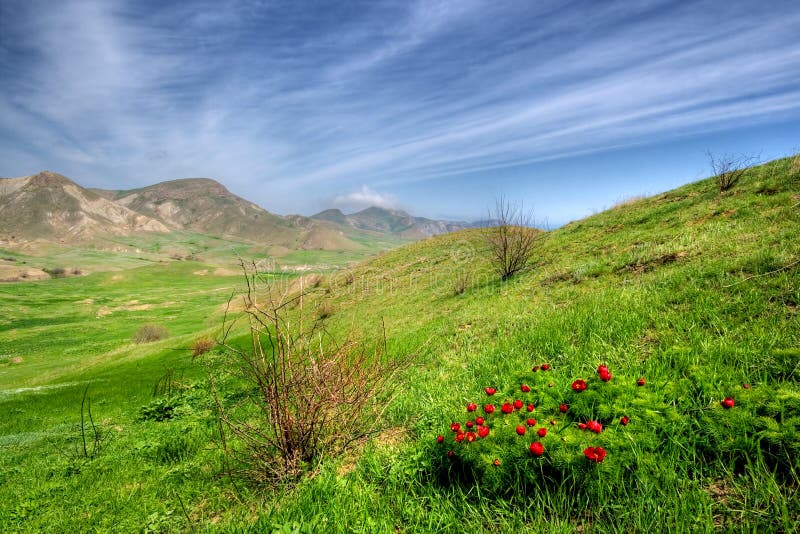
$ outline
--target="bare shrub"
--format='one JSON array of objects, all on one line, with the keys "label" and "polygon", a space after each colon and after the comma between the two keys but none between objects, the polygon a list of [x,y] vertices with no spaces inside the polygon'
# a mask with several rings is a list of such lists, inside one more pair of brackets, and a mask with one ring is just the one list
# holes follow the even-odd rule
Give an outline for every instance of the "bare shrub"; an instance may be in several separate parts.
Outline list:
[{"label": "bare shrub", "polygon": [[[314,469],[323,458],[340,454],[380,430],[378,426],[383,409],[389,402],[395,383],[393,377],[402,366],[384,359],[385,348],[371,348],[357,341],[352,333],[340,344],[324,328],[321,321],[302,322],[302,305],[296,313],[289,312],[290,306],[312,290],[289,296],[276,294],[255,275],[246,271],[247,289],[243,295],[243,313],[237,317],[248,321],[251,340],[243,347],[228,341],[227,336],[236,321],[230,322],[226,313],[223,330],[221,365],[216,366],[210,376],[211,389],[217,406],[222,444],[229,457],[236,461],[236,472],[262,483],[277,480],[291,481]],[[239,394],[230,394],[230,388],[241,390]],[[223,381],[226,395],[221,394]]]},{"label": "bare shrub", "polygon": [[533,218],[531,214],[525,212],[522,208],[511,204],[503,196],[496,201],[494,212],[489,215],[495,225],[487,229],[485,240],[489,250],[489,259],[494,269],[500,277],[504,281],[526,268],[534,252],[534,244],[538,234],[536,230],[532,228]]},{"label": "bare shrub", "polygon": [[216,345],[216,341],[212,338],[208,336],[202,336],[194,341],[191,346],[193,359],[210,351]]},{"label": "bare shrub", "polygon": [[56,268],[46,269],[45,268],[45,272],[49,274],[52,278],[61,278],[66,276],[66,269],[62,267],[54,267]]},{"label": "bare shrub", "polygon": [[471,276],[469,272],[464,271],[460,271],[456,276],[453,285],[453,295],[456,296],[460,295],[464,293],[468,287],[471,281]]},{"label": "bare shrub", "polygon": [[316,309],[317,320],[323,320],[333,315],[334,310],[332,305],[328,302],[323,302],[318,305]]},{"label": "bare shrub", "polygon": [[739,156],[725,154],[723,155],[715,155],[709,151],[707,154],[712,171],[717,185],[720,192],[728,191],[736,185],[750,166],[755,162],[757,158],[753,156],[737,155]]},{"label": "bare shrub", "polygon": [[150,323],[142,325],[133,335],[132,340],[136,344],[155,342],[167,338],[169,335],[168,331],[164,326]]}]

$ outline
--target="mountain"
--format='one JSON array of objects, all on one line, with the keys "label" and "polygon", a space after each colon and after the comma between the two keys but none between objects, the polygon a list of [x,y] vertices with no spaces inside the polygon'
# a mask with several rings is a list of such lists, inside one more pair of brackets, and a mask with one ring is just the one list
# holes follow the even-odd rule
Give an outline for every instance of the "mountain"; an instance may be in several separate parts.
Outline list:
[{"label": "mountain", "polygon": [[421,217],[415,217],[403,211],[376,207],[370,207],[361,211],[347,215],[337,209],[326,210],[312,216],[311,218],[335,223],[341,226],[347,226],[361,230],[386,234],[392,234],[409,239],[417,239],[474,227],[471,223],[433,220]]},{"label": "mountain", "polygon": [[221,184],[208,178],[190,178],[167,181],[139,189],[114,191],[103,190],[97,192],[128,208],[157,220],[172,230],[184,230],[258,243],[288,245],[294,243],[298,237],[298,230],[291,222],[231,193]]},{"label": "mountain", "polygon": [[84,241],[100,235],[126,235],[137,232],[168,232],[169,228],[155,218],[143,214],[81,187],[62,175],[47,170],[31,176],[0,180],[0,239],[7,241],[33,240],[40,239],[52,241]]}]

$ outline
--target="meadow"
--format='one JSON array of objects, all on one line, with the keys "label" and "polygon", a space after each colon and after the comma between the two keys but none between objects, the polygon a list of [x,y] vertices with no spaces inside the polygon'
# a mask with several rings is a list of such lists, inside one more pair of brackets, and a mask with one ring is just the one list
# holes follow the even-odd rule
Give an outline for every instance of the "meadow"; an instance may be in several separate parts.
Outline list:
[{"label": "meadow", "polygon": [[[487,258],[483,229],[432,238],[386,252],[350,268],[316,274],[302,308],[308,317],[325,308],[324,324],[334,337],[385,338],[387,356],[405,364],[396,378],[396,394],[383,410],[380,434],[342,456],[325,458],[297,483],[260,484],[228,475],[208,379],[226,373],[221,348],[194,358],[191,343],[203,336],[219,336],[228,296],[244,289],[241,276],[215,276],[213,268],[194,261],[168,262],[87,276],[0,285],[0,519],[1,531],[444,532],[469,530],[496,532],[791,532],[800,529],[800,223],[800,160],[787,158],[750,169],[733,189],[721,193],[711,178],[653,197],[632,201],[540,236],[530,268],[501,283]],[[469,405],[497,404],[498,413],[486,415],[492,434],[471,443],[456,442],[451,426],[475,421]],[[536,423],[520,437],[514,426],[528,417],[517,410],[504,417],[500,405],[518,399],[536,405]],[[152,343],[131,343],[136,329],[147,322],[167,327],[169,337]],[[266,280],[280,287],[297,287],[294,275],[277,275]],[[248,334],[242,323],[231,333],[232,343],[247,346]],[[599,462],[588,459],[585,449],[601,445],[607,455]],[[81,422],[84,392],[91,401],[92,422]],[[600,434],[578,428],[589,420],[603,422]],[[614,375],[608,382],[597,378],[601,364]],[[529,452],[532,441],[543,444],[542,455]],[[580,379],[589,385],[582,393],[572,385]]]}]

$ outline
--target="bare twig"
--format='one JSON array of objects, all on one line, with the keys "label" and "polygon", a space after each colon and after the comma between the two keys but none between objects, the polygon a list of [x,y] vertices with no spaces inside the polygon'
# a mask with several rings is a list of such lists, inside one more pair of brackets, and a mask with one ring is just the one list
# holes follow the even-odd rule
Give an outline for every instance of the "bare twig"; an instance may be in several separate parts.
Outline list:
[{"label": "bare twig", "polygon": [[729,288],[743,283],[753,279],[777,273],[788,269],[796,265],[800,264],[800,260],[797,260],[786,265],[772,271],[764,273],[752,275],[745,278],[741,280],[731,284],[721,286],[724,288]]}]

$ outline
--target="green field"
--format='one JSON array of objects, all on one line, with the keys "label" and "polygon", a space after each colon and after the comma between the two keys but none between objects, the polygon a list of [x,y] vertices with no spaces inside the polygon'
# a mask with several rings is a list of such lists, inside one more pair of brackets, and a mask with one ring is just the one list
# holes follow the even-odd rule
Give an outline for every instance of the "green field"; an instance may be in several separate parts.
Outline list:
[{"label": "green field", "polygon": [[[540,236],[530,269],[501,284],[492,272],[481,229],[435,237],[387,252],[342,272],[326,272],[303,304],[306,316],[325,307],[329,332],[340,338],[351,332],[375,339],[385,329],[388,356],[408,363],[397,379],[398,393],[382,414],[382,434],[342,457],[325,458],[314,473],[295,484],[262,486],[227,475],[207,380],[224,373],[219,352],[193,360],[190,345],[201,335],[218,335],[227,298],[243,285],[240,277],[214,275],[214,265],[181,260],[79,277],[0,285],[0,531],[62,531],[453,532],[464,530],[498,532],[793,532],[800,524],[800,163],[786,158],[750,170],[733,190],[720,194],[712,179],[625,204]],[[491,415],[492,437],[469,445],[454,443],[450,423],[467,421],[466,404],[519,398],[535,400],[544,438],[514,435],[516,415]],[[80,429],[82,396],[86,390],[103,441],[95,451],[91,426],[86,454]],[[174,384],[174,418],[162,421],[140,416],[142,406],[158,409],[166,397],[157,385]],[[145,322],[166,326],[170,337],[153,343],[132,344],[132,335]],[[589,463],[581,451],[600,444],[609,454],[602,463]],[[598,418],[606,429],[599,435],[577,429],[577,422]],[[605,363],[615,376],[608,384],[597,381],[595,369]],[[526,448],[535,439],[544,444],[544,455],[536,458]],[[589,390],[578,394],[569,385],[585,378]],[[459,295],[453,288],[462,276],[467,289]],[[531,366],[544,363],[553,369],[534,373]],[[275,285],[291,284],[291,276],[274,278]],[[727,396],[736,401],[730,410],[719,404]],[[483,390],[489,385],[499,388],[491,400]],[[335,253],[327,253],[318,263],[334,263]],[[631,417],[627,427],[617,423],[621,414]],[[532,386],[531,394],[520,393],[522,382]],[[297,263],[313,263],[298,252]]]}]

